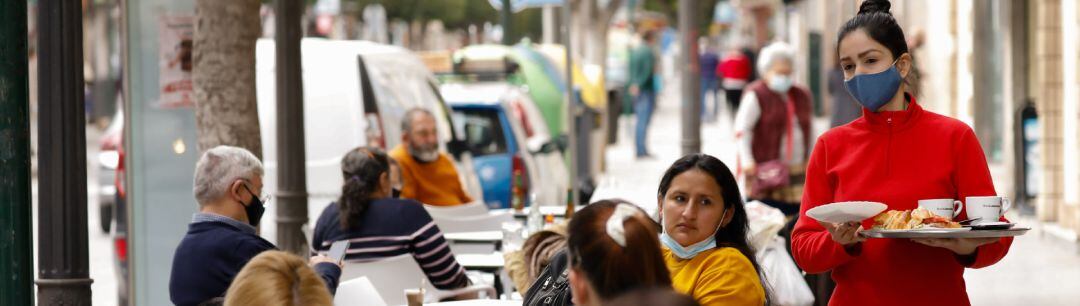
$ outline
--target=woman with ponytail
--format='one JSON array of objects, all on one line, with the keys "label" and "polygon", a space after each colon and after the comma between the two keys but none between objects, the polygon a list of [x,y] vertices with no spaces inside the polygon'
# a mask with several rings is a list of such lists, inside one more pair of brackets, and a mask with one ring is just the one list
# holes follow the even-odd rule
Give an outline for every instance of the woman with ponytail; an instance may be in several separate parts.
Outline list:
[{"label": "woman with ponytail", "polygon": [[[889,11],[890,2],[882,0],[863,1],[858,14],[839,29],[837,50],[847,89],[863,107],[862,117],[846,125],[832,129],[818,139],[810,158],[799,219],[792,233],[792,254],[797,263],[810,274],[829,271],[837,284],[829,305],[906,305],[910,304],[955,305],[970,305],[963,276],[966,268],[982,268],[996,263],[1005,256],[1012,242],[1012,238],[906,239],[863,239],[858,231],[873,224],[872,220],[836,224],[817,221],[806,216],[806,211],[817,206],[844,201],[873,201],[885,203],[891,210],[912,210],[920,199],[964,199],[969,196],[996,196],[984,153],[972,129],[961,121],[924,110],[910,93],[908,81],[914,66],[902,29]],[[957,218],[966,219],[966,214],[962,213]]]},{"label": "woman with ponytail", "polygon": [[574,215],[568,226],[567,255],[569,259],[568,277],[572,296],[573,305],[588,306],[598,306],[610,301],[622,294],[636,290],[656,288],[672,290],[672,281],[663,259],[657,235],[657,225],[639,208],[632,204],[617,200],[604,200],[586,206]]},{"label": "woman with ponytail", "polygon": [[380,149],[372,147],[362,147],[350,151],[342,160],[342,172],[344,179],[342,193],[337,202],[326,207],[317,221],[311,245],[315,252],[327,252],[334,241],[350,240],[350,246],[345,260],[372,260],[406,254],[411,254],[436,288],[445,290],[466,287],[469,282],[461,266],[457,263],[440,230],[420,202],[392,198],[393,184],[390,177],[391,162],[386,154]]}]

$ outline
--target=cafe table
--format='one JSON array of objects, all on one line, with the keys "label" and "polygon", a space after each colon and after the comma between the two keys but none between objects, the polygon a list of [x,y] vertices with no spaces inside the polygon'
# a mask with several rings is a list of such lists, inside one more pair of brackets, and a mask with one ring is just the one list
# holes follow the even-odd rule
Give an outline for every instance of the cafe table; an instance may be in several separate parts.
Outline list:
[{"label": "cafe table", "polygon": [[493,243],[501,241],[503,238],[503,232],[498,230],[494,230],[490,231],[460,232],[444,233],[444,238],[449,241],[453,242],[470,243]]},{"label": "cafe table", "polygon": [[505,260],[502,252],[491,252],[493,253],[471,254],[456,254],[455,257],[458,262],[465,270],[478,271],[493,274],[496,292],[498,296],[502,296],[509,288],[507,283],[503,283]]},{"label": "cafe table", "polygon": [[455,256],[459,264],[467,270],[474,270],[495,273],[502,269],[505,265],[505,260],[501,252],[492,252],[494,253],[476,254],[458,254]]}]

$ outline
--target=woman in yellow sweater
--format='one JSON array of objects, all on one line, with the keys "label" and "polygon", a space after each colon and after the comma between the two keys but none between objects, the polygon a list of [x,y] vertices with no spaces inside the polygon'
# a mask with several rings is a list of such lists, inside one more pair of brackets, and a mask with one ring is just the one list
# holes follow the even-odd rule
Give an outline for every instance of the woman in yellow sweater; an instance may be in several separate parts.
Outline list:
[{"label": "woman in yellow sweater", "polygon": [[660,240],[663,245],[663,256],[671,274],[675,290],[690,295],[703,306],[716,305],[765,305],[768,295],[760,275],[760,270],[747,239],[748,219],[736,181],[727,166],[714,157],[702,153],[684,157],[675,162],[666,172],[661,181],[658,194],[658,203],[663,231]]}]

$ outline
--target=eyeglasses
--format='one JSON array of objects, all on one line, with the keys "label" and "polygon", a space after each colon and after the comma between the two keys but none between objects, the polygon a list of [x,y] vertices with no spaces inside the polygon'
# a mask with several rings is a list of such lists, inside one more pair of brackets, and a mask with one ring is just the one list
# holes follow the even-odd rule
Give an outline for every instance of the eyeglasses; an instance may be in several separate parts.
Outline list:
[{"label": "eyeglasses", "polygon": [[244,184],[243,187],[253,196],[255,196],[259,199],[263,206],[266,206],[272,200],[272,196],[269,194],[264,192],[261,196],[257,196],[255,194],[247,184]]}]

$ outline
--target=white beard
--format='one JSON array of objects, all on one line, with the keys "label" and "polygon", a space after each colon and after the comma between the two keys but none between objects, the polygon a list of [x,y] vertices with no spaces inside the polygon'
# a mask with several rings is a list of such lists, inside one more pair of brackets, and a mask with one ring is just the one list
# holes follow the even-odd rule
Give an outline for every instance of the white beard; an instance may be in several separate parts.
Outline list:
[{"label": "white beard", "polygon": [[426,163],[434,162],[438,159],[440,155],[437,147],[429,150],[417,150],[410,146],[408,148],[409,153],[416,159],[421,162]]}]

